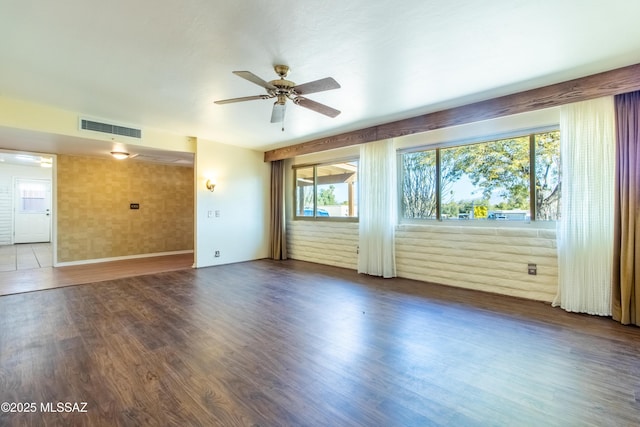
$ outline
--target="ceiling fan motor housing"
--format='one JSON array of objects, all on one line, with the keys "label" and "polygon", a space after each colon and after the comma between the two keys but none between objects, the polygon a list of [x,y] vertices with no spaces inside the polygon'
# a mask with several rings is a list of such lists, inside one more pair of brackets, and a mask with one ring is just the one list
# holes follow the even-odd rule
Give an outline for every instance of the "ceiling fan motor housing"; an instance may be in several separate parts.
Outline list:
[{"label": "ceiling fan motor housing", "polygon": [[289,96],[293,95],[294,91],[293,88],[297,85],[293,82],[285,79],[280,79],[276,80],[273,80],[268,83],[277,88],[276,90],[267,90],[271,95],[278,96],[282,95]]}]

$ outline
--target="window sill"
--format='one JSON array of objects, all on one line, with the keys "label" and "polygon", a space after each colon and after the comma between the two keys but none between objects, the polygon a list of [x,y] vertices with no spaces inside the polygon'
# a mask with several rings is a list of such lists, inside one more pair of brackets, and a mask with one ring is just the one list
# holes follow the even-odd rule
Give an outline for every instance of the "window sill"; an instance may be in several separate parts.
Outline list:
[{"label": "window sill", "polygon": [[359,222],[359,218],[345,217],[314,217],[294,216],[293,219],[295,221],[305,221],[328,222],[351,222],[355,223]]},{"label": "window sill", "polygon": [[470,227],[493,228],[497,229],[506,228],[540,229],[545,230],[556,230],[557,221],[519,221],[497,220],[419,220],[403,220],[398,223],[397,227],[408,226],[422,226],[445,227]]}]

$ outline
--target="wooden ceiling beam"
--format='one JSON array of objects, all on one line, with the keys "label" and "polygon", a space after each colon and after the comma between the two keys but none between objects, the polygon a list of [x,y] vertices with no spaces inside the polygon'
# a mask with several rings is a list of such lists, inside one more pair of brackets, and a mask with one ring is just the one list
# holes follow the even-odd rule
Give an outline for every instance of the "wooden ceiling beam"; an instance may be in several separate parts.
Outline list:
[{"label": "wooden ceiling beam", "polygon": [[264,162],[290,158],[301,155],[350,146],[374,141],[419,133],[447,127],[470,123],[592,99],[604,96],[615,95],[640,90],[640,63],[625,67],[539,88],[487,100],[449,109],[340,134],[264,152]]}]

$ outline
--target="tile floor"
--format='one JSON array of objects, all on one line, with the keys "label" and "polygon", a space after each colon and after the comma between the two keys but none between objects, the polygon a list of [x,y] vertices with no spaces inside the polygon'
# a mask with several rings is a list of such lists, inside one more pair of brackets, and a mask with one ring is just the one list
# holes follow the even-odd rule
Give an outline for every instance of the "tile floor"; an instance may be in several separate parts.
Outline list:
[{"label": "tile floor", "polygon": [[34,269],[52,266],[52,250],[51,243],[35,243],[33,244],[26,244],[4,245],[0,246],[0,272]]}]

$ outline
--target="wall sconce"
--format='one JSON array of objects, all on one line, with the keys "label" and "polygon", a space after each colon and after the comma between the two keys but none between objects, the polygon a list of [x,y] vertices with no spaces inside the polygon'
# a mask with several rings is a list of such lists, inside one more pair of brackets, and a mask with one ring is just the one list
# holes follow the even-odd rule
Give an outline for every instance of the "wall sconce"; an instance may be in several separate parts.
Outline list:
[{"label": "wall sconce", "polygon": [[214,190],[216,185],[215,181],[214,183],[211,179],[208,179],[206,182],[206,187],[209,191],[214,192]]}]

